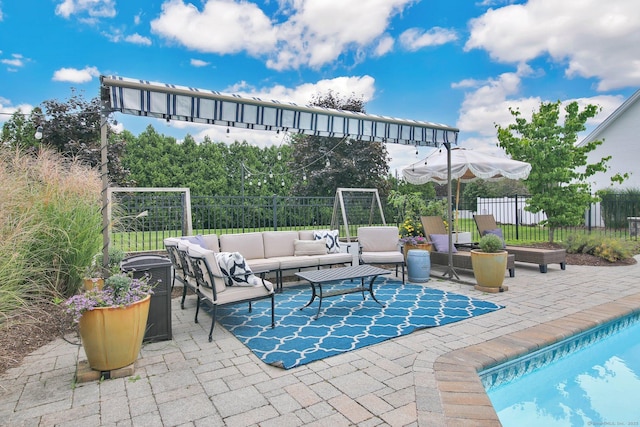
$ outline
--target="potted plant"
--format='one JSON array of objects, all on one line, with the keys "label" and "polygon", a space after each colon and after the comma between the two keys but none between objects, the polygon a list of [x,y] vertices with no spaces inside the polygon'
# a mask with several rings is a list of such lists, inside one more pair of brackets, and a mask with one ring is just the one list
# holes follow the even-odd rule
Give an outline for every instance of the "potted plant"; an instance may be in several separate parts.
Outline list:
[{"label": "potted plant", "polygon": [[431,246],[430,244],[424,235],[424,230],[420,221],[418,221],[413,218],[408,216],[401,225],[399,229],[400,237],[400,242],[402,246],[405,260],[407,259],[408,250],[413,249],[431,250]]},{"label": "potted plant", "polygon": [[116,274],[105,279],[103,289],[94,288],[73,296],[65,302],[66,310],[78,325],[82,342],[90,367],[95,370],[106,371],[121,368],[131,364],[136,360],[142,344],[146,327],[151,297],[154,285],[150,284],[147,276],[140,278],[134,278],[126,274]]},{"label": "potted plant", "polygon": [[[83,273],[83,282],[84,290],[96,289],[100,289],[104,286],[105,270],[103,266],[103,255],[101,251],[93,256],[90,265],[86,267]],[[109,250],[109,263],[105,272],[109,275],[119,274],[121,272],[120,265],[125,256],[125,252],[119,248],[111,247]]]},{"label": "potted plant", "polygon": [[471,250],[471,259],[473,272],[477,282],[476,289],[488,292],[500,292],[506,290],[502,285],[504,279],[507,263],[508,252],[504,248],[504,242],[497,236],[493,234],[487,234],[479,240],[479,249],[475,249]]},{"label": "potted plant", "polygon": [[84,269],[83,276],[83,286],[85,291],[93,289],[102,289],[104,284],[104,277],[102,265],[99,261],[97,254],[92,257],[91,263]]}]

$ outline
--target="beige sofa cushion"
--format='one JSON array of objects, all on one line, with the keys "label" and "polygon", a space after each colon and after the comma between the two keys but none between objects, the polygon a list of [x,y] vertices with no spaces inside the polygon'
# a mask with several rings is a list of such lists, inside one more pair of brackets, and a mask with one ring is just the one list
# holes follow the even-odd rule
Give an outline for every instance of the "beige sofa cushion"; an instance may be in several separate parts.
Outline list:
[{"label": "beige sofa cushion", "polygon": [[292,256],[294,255],[294,241],[298,239],[298,231],[266,231],[262,233],[264,248],[264,258],[270,258]]},{"label": "beige sofa cushion", "polygon": [[219,240],[217,235],[215,234],[204,234],[206,235],[202,235],[202,237],[204,241],[206,249],[208,249],[214,252],[220,252]]},{"label": "beige sofa cushion", "polygon": [[220,251],[223,252],[239,252],[244,256],[246,260],[265,258],[265,254],[262,233],[260,232],[249,232],[251,233],[231,234],[224,234],[219,237]]},{"label": "beige sofa cushion", "polygon": [[327,254],[326,242],[324,239],[320,240],[302,240],[296,239],[294,242],[294,256],[313,255],[322,255]]},{"label": "beige sofa cushion", "polygon": [[399,243],[399,231],[397,227],[391,226],[375,226],[371,227],[358,227],[358,241],[361,248],[362,252],[386,252],[399,251],[398,245]]},{"label": "beige sofa cushion", "polygon": [[299,233],[299,239],[302,240],[314,240],[314,230],[301,230],[297,233]]}]

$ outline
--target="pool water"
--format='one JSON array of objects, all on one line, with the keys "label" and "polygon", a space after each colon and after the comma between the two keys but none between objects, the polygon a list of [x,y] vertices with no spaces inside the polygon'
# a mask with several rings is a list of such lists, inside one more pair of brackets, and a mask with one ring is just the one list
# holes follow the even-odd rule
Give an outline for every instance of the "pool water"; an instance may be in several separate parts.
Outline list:
[{"label": "pool water", "polygon": [[495,368],[480,373],[491,401],[503,426],[593,426],[597,425],[640,426],[640,323],[637,315],[622,325],[603,326],[596,332],[581,335],[577,341],[562,343],[525,360],[510,362],[508,368],[501,371]]}]

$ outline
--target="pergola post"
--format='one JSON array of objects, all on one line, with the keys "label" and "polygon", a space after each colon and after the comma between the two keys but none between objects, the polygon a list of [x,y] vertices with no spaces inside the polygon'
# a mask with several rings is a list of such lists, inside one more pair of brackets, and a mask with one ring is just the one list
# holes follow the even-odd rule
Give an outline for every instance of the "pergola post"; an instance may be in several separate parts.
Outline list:
[{"label": "pergola post", "polygon": [[102,225],[103,245],[102,249],[103,257],[103,273],[108,272],[109,258],[109,242],[110,238],[109,233],[109,215],[108,210],[110,209],[108,191],[109,184],[108,177],[108,143],[107,136],[109,111],[108,106],[108,101],[103,98],[101,101],[100,126],[101,144],[101,165],[100,169],[101,173],[102,189],[101,193],[102,199]]}]

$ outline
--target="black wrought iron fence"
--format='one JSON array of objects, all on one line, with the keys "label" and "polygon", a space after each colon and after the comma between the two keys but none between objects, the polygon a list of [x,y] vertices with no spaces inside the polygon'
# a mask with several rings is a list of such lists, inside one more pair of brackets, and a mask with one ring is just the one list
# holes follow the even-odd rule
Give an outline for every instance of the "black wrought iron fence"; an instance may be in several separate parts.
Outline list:
[{"label": "black wrought iron fence", "polygon": [[[279,196],[260,197],[224,196],[196,196],[191,198],[191,220],[194,234],[215,233],[219,234],[257,231],[329,228],[334,214],[334,197],[301,197]],[[186,207],[184,194],[174,193],[124,193],[115,197],[112,223],[111,244],[128,252],[139,251],[162,250],[164,237],[187,235]],[[507,240],[527,242],[543,242],[549,240],[549,229],[539,223],[545,216],[534,216],[525,211],[526,197],[458,201],[458,211],[454,213],[454,227],[460,232],[470,232],[474,241],[479,238],[473,218],[474,213],[493,213]],[[591,206],[585,213],[584,224],[576,227],[562,227],[555,231],[554,239],[561,242],[571,233],[597,233],[623,239],[636,239],[640,222],[640,202],[618,195],[609,195],[602,202]],[[367,200],[361,204],[355,203],[348,213],[349,230],[350,236],[356,236],[358,226],[370,225],[371,217]],[[403,212],[397,212],[381,198],[386,224],[399,226],[403,218]],[[339,226],[344,226],[340,210]]]}]

